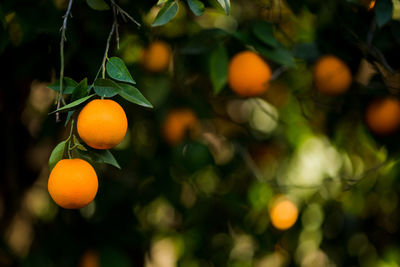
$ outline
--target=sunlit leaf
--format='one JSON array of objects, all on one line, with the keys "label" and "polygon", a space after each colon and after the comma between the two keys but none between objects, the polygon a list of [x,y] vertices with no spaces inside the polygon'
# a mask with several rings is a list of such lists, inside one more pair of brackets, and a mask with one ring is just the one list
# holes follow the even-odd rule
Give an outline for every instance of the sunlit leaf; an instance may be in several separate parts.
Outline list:
[{"label": "sunlit leaf", "polygon": [[160,5],[170,0],[158,0],[157,4],[155,5]]},{"label": "sunlit leaf", "polygon": [[217,0],[218,2],[224,10],[226,15],[229,15],[230,11],[230,0]]}]

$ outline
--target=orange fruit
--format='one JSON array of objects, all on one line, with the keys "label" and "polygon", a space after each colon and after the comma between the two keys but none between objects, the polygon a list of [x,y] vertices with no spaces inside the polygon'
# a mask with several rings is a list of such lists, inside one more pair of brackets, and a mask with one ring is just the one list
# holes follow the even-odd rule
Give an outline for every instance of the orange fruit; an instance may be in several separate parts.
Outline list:
[{"label": "orange fruit", "polygon": [[91,249],[90,249],[86,251],[85,251],[80,260],[78,266],[81,267],[99,267],[100,265],[100,261],[99,256],[97,252]]},{"label": "orange fruit", "polygon": [[272,75],[271,70],[267,63],[256,53],[251,51],[244,51],[235,55],[231,60],[229,64],[228,73],[228,81],[229,85],[234,92],[240,96],[249,97],[259,95],[265,92],[268,88],[270,79]]},{"label": "orange fruit", "polygon": [[88,162],[81,159],[63,159],[57,163],[51,172],[48,182],[48,190],[53,200],[60,206],[67,209],[78,209],[87,205],[95,198],[98,187],[98,181],[96,173],[93,167]]},{"label": "orange fruit", "polygon": [[284,230],[288,229],[294,225],[297,220],[298,216],[298,209],[297,207],[292,201],[285,197],[278,197],[280,198],[274,200],[272,204],[272,206],[270,210],[270,215],[271,221],[274,227],[280,230]]},{"label": "orange fruit", "polygon": [[171,53],[172,55],[171,49],[167,43],[162,41],[154,41],[144,50],[142,56],[141,60],[146,70],[153,72],[161,72],[165,71],[168,67],[171,59]]},{"label": "orange fruit", "polygon": [[351,85],[352,81],[352,75],[350,70],[346,63],[337,57],[332,55],[327,55],[320,58],[316,63],[314,67],[314,81],[316,89],[322,93],[330,95],[336,95],[341,94],[347,91]]},{"label": "orange fruit", "polygon": [[103,100],[97,99],[88,103],[81,111],[78,117],[77,126],[78,133],[82,140],[88,145],[96,149],[109,149],[114,147],[120,143],[124,139],[127,129],[128,124],[126,115],[123,109],[119,104],[112,100],[106,99]]},{"label": "orange fruit", "polygon": [[365,115],[366,124],[373,133],[380,135],[386,135],[390,134],[394,132],[399,129],[400,123],[400,102],[397,98],[388,97],[387,98],[379,99],[372,101],[367,107]]},{"label": "orange fruit", "polygon": [[183,140],[188,130],[193,129],[193,128],[197,122],[197,118],[195,114],[192,110],[188,109],[177,109],[169,112],[166,117],[163,124],[163,130],[162,128],[164,138],[169,144],[173,145],[177,144]]}]

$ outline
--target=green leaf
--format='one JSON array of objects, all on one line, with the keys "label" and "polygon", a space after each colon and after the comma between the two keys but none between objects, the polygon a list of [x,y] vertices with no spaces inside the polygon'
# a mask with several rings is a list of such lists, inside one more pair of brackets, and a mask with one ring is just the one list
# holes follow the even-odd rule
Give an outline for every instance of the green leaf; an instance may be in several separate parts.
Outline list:
[{"label": "green leaf", "polygon": [[75,134],[73,136],[73,145],[80,150],[87,151],[86,147],[81,144]]},{"label": "green leaf", "polygon": [[81,144],[79,144],[75,146],[80,150],[85,151],[87,151],[87,148]]},{"label": "green leaf", "polygon": [[[72,79],[67,77],[64,77],[63,90],[63,94],[72,94],[78,83]],[[60,82],[58,79],[57,81],[53,83],[46,87],[58,92],[60,91]]]},{"label": "green leaf", "polygon": [[80,143],[75,134],[73,134],[73,145],[80,144]]},{"label": "green leaf", "polygon": [[109,164],[119,169],[121,169],[120,165],[118,163],[115,158],[109,150],[97,150],[89,148],[88,147],[86,151],[82,150],[78,150],[79,155],[83,158],[94,163],[105,164]]},{"label": "green leaf", "polygon": [[127,84],[119,83],[119,85],[122,89],[119,93],[120,96],[129,101],[138,105],[146,107],[153,108],[152,104],[146,99],[136,87],[132,86]]},{"label": "green leaf", "polygon": [[213,29],[207,29],[203,30],[191,37],[185,45],[180,49],[180,53],[185,54],[197,54],[206,53],[208,54],[210,50],[214,48],[217,42],[230,36],[226,31],[219,29],[215,28]]},{"label": "green leaf", "polygon": [[92,94],[92,95],[87,96],[74,101],[64,106],[57,110],[53,111],[50,113],[48,114],[52,114],[56,112],[64,112],[69,111],[79,105],[85,102],[89,99],[93,97],[96,94]]},{"label": "green leaf", "polygon": [[203,3],[201,1],[197,0],[187,0],[189,6],[193,13],[197,16],[201,16],[203,13],[205,8]]},{"label": "green leaf", "polygon": [[217,0],[218,2],[224,10],[226,15],[229,15],[230,11],[230,0]]},{"label": "green leaf", "polygon": [[50,171],[52,170],[57,163],[59,161],[63,158],[65,151],[66,145],[66,141],[62,141],[54,148],[51,154],[48,162]]},{"label": "green leaf", "polygon": [[85,78],[75,87],[73,93],[72,91],[71,101],[74,101],[83,97],[87,96],[87,78]]},{"label": "green leaf", "polygon": [[232,36],[244,44],[248,45],[252,43],[252,39],[245,33],[240,31],[237,31],[233,33]]},{"label": "green leaf", "polygon": [[211,53],[209,60],[209,66],[211,82],[212,82],[215,94],[218,94],[225,85],[227,81],[227,75],[229,60],[229,58],[227,50],[222,46],[217,46]]},{"label": "green leaf", "polygon": [[173,0],[168,0],[170,1],[166,2],[162,9],[159,11],[152,25],[154,27],[163,25],[167,23],[173,18],[174,18],[178,11],[178,3]]},{"label": "green leaf", "polygon": [[294,50],[294,57],[302,59],[309,61],[315,61],[319,56],[320,55],[317,44],[315,43],[299,43],[295,45]]},{"label": "green leaf", "polygon": [[127,68],[122,59],[121,59],[117,57],[112,57],[107,61],[106,68],[107,74],[112,78],[119,81],[135,84],[135,82],[129,72]]},{"label": "green leaf", "polygon": [[292,54],[289,50],[282,46],[279,46],[273,49],[269,49],[264,47],[259,46],[255,46],[256,50],[258,51],[264,56],[268,59],[269,59],[277,63],[290,67],[295,67],[295,64],[294,59]]},{"label": "green leaf", "polygon": [[392,0],[378,0],[376,3],[375,11],[376,19],[378,26],[381,27],[391,20],[393,12],[393,5]]},{"label": "green leaf", "polygon": [[271,23],[265,22],[260,21],[253,24],[252,29],[253,34],[261,41],[266,44],[270,46],[275,47],[279,44],[275,38],[273,32],[273,26]]},{"label": "green leaf", "polygon": [[98,95],[102,97],[112,97],[119,93],[121,91],[121,87],[116,83],[111,80],[107,79],[99,78],[95,80],[94,85],[94,90],[96,93]]},{"label": "green leaf", "polygon": [[110,8],[108,4],[103,0],[86,0],[87,3],[92,9],[101,11],[105,10],[109,10]]},{"label": "green leaf", "polygon": [[74,112],[73,110],[68,112],[66,120],[64,126],[67,126],[70,120],[71,119]]}]

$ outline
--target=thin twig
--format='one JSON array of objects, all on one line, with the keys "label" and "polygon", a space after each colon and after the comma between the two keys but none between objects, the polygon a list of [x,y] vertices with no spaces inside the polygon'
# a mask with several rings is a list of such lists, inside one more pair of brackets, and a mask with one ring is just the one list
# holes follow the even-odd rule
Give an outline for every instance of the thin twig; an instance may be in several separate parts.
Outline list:
[{"label": "thin twig", "polygon": [[233,145],[235,145],[236,149],[240,154],[244,161],[247,167],[254,176],[259,182],[266,183],[270,184],[271,186],[283,188],[287,188],[306,189],[316,189],[320,187],[322,185],[299,185],[293,184],[289,185],[283,184],[278,184],[271,181],[267,181],[263,176],[263,175],[247,150],[241,145],[237,143]]},{"label": "thin twig", "polygon": [[68,144],[68,150],[67,152],[70,159],[72,158],[71,153],[70,151],[72,150],[71,147],[71,142],[74,126],[74,119],[71,120],[71,125],[70,132],[69,136],[67,140]]},{"label": "thin twig", "polygon": [[112,5],[113,11],[113,22],[112,27],[108,36],[104,55],[102,61],[101,67],[99,69],[96,75],[94,80],[96,80],[101,72],[102,74],[102,78],[106,77],[105,76],[106,66],[106,61],[108,57],[108,53],[110,46],[111,38],[115,32],[116,36],[117,49],[119,49],[119,41],[120,41],[118,29],[119,27],[117,16],[119,13],[125,22],[126,21],[126,17],[128,18],[139,27],[142,25],[132,18],[129,14],[116,4],[114,0],[110,0]]},{"label": "thin twig", "polygon": [[244,147],[237,143],[233,145],[237,148],[236,149],[240,154],[248,168],[257,180],[261,182],[265,182],[265,180],[261,172],[252,158],[248,151]]},{"label": "thin twig", "polygon": [[117,26],[118,25],[114,22],[111,29],[108,37],[107,40],[105,51],[103,58],[101,67],[102,71],[102,78],[105,78],[105,74],[106,66],[105,68],[106,60],[108,57],[108,53],[110,45],[111,39],[114,33]]},{"label": "thin twig", "polygon": [[348,190],[352,187],[358,184],[363,180],[368,177],[369,177],[369,175],[376,172],[383,167],[389,163],[389,161],[383,161],[372,167],[364,171],[364,172],[357,176],[355,176],[351,178],[343,178],[341,179],[347,183],[344,186],[344,190]]},{"label": "thin twig", "polygon": [[116,9],[117,13],[119,13],[124,20],[125,21],[126,21],[126,17],[127,18],[137,25],[139,27],[141,27],[141,24],[134,19],[124,10],[116,4],[114,0],[111,0],[112,7]]},{"label": "thin twig", "polygon": [[115,3],[113,6],[113,14],[114,24],[116,25],[115,27],[116,39],[117,49],[119,49],[119,26],[117,18],[117,11]]},{"label": "thin twig", "polygon": [[[66,40],[66,34],[65,34],[67,26],[68,17],[69,17],[71,13],[71,9],[73,1],[74,0],[69,0],[69,2],[66,13],[63,17],[63,22],[62,26],[60,30],[61,31],[60,52],[60,87],[57,104],[57,111],[60,107],[62,101],[64,105],[66,104],[63,98],[63,89],[64,69],[64,43]],[[56,112],[56,122],[60,122],[59,113],[60,112]]]},{"label": "thin twig", "polygon": [[[263,183],[267,183],[272,186],[276,186],[280,188],[286,188],[307,189],[316,189],[321,188],[322,184],[303,185],[297,184],[277,184],[270,181],[266,180],[258,167],[249,153],[242,145],[238,143],[234,143],[235,150],[238,151],[244,162],[249,170],[257,180]],[[364,172],[357,176],[351,177],[337,177],[336,181],[340,181],[347,184],[344,185],[344,191],[349,190],[353,186],[354,186],[373,173],[377,172],[377,171],[389,163],[388,161],[384,161],[379,163],[371,168],[365,170]]]},{"label": "thin twig", "polygon": [[273,120],[277,123],[280,123],[284,125],[287,125],[287,123],[286,123],[280,119],[278,114],[274,114],[263,106],[261,100],[257,98],[253,100],[259,108]]},{"label": "thin twig", "polygon": [[362,41],[360,39],[356,33],[349,28],[345,26],[343,27],[349,32],[351,36],[353,36],[356,41],[361,48],[363,50],[364,50],[373,57],[384,66],[387,70],[393,74],[394,73],[394,69],[389,65],[385,57],[381,51],[377,48],[371,44],[369,46]]},{"label": "thin twig", "polygon": [[272,75],[271,80],[272,81],[276,80],[282,73],[288,70],[288,67],[286,66],[281,66],[281,67],[275,70]]}]

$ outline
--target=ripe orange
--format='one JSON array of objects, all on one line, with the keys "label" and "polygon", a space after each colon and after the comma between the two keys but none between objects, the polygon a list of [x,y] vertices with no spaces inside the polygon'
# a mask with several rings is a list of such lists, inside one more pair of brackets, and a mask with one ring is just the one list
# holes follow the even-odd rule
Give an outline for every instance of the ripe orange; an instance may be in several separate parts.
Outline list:
[{"label": "ripe orange", "polygon": [[146,70],[153,72],[160,72],[164,71],[168,68],[170,61],[172,52],[169,46],[166,42],[160,41],[154,41],[144,50],[142,56],[141,60]]},{"label": "ripe orange", "polygon": [[163,124],[163,135],[165,139],[169,144],[173,145],[177,144],[183,140],[187,131],[193,128],[197,122],[197,118],[195,114],[192,110],[188,109],[177,109],[169,112],[166,117]]},{"label": "ripe orange", "polygon": [[397,98],[387,97],[388,98],[378,99],[374,101],[369,104],[366,110],[365,118],[367,125],[372,132],[379,135],[387,135],[392,133],[399,129],[400,125],[400,102]]},{"label": "ripe orange", "polygon": [[316,89],[322,93],[330,95],[336,95],[341,94],[347,91],[351,85],[352,81],[352,75],[350,70],[346,63],[337,57],[332,55],[327,55],[320,58],[317,62],[314,67],[314,81]]},{"label": "ripe orange", "polygon": [[270,210],[270,215],[271,221],[274,227],[280,230],[284,230],[288,229],[294,225],[297,220],[298,216],[298,209],[297,207],[292,201],[285,197],[278,197],[280,198],[274,200],[272,204],[272,206]]},{"label": "ripe orange", "polygon": [[97,99],[88,103],[81,111],[78,117],[77,124],[77,128],[79,135],[85,143],[91,147],[98,149],[107,149],[112,148],[119,144],[124,139],[127,129],[128,124],[126,115],[123,109],[119,104],[112,100],[106,99],[103,100]]},{"label": "ripe orange", "polygon": [[96,173],[93,167],[87,162],[81,159],[63,159],[57,163],[51,172],[48,182],[48,190],[53,200],[60,206],[67,209],[78,209],[87,205],[95,198],[98,187],[98,181]]},{"label": "ripe orange", "polygon": [[268,88],[270,79],[272,75],[271,70],[267,63],[256,53],[251,51],[244,51],[235,55],[231,60],[229,64],[228,73],[228,82],[232,90],[237,94],[241,96],[248,97],[259,95],[265,92]]}]

